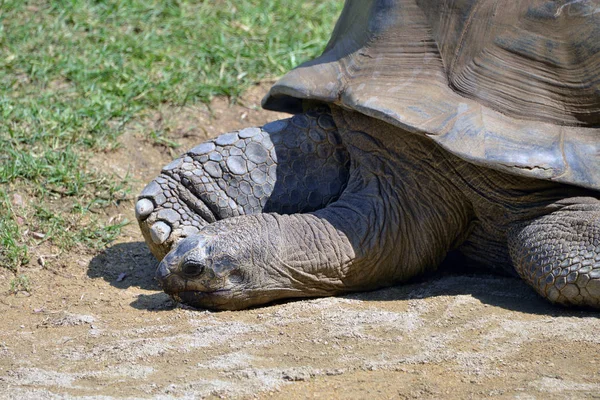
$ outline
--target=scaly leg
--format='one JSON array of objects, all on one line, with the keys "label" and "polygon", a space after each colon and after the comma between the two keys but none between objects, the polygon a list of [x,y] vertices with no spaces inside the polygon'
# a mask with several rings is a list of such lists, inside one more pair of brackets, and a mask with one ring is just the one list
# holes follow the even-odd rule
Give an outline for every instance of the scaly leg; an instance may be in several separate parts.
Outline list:
[{"label": "scaly leg", "polygon": [[342,143],[329,112],[321,110],[295,116],[289,119],[272,122],[261,128],[249,128],[236,132],[227,133],[195,147],[163,168],[161,174],[142,190],[136,205],[136,215],[145,238],[153,254],[161,260],[176,242],[199,231],[202,227],[219,220],[242,215],[264,212],[274,212],[285,214],[308,212],[323,208],[338,197],[346,185],[349,172],[349,156]]},{"label": "scaly leg", "polygon": [[540,294],[552,302],[567,305],[581,305],[600,308],[600,200],[586,197],[563,200],[559,205],[564,207],[547,215],[529,221],[517,224],[510,230],[508,240],[510,253],[517,272]]}]

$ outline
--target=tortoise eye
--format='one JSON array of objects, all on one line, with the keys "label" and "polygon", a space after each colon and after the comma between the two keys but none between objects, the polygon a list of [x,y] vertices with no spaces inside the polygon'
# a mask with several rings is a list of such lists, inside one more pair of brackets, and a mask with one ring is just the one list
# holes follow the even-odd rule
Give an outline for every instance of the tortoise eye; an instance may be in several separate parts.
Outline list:
[{"label": "tortoise eye", "polygon": [[193,261],[188,261],[183,265],[181,270],[184,275],[188,277],[195,277],[201,274],[203,271],[205,267],[203,264]]}]

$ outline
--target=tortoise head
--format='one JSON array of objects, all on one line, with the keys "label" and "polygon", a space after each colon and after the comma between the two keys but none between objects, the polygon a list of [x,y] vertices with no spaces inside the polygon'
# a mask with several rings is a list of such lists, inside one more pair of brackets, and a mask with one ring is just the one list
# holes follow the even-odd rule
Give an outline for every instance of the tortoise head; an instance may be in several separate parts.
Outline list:
[{"label": "tortoise head", "polygon": [[[199,308],[221,309],[242,308],[243,299],[247,296],[246,286],[251,286],[251,282],[244,282],[244,267],[244,263],[238,260],[248,259],[241,254],[239,246],[229,246],[223,245],[223,241],[212,235],[196,234],[182,240],[161,261],[156,272],[156,277],[165,292],[175,300]],[[240,303],[238,307],[234,305]]]},{"label": "tortoise head", "polygon": [[236,310],[270,302],[281,298],[292,297],[300,291],[292,287],[284,271],[285,267],[275,255],[274,248],[278,242],[268,235],[268,230],[256,227],[259,218],[247,216],[219,221],[202,229],[199,233],[180,240],[170,252],[161,261],[156,272],[156,277],[165,292],[177,301],[198,308]]},{"label": "tortoise head", "polygon": [[[203,228],[197,233],[179,241],[163,259],[157,268],[156,277],[164,291],[177,301],[199,308],[235,310],[265,304],[282,299],[327,296],[346,292],[346,282],[339,277],[344,275],[343,269],[353,257],[354,251],[347,238],[326,219],[312,214],[282,215],[268,213],[241,216],[220,220]],[[333,210],[334,218],[339,215]]]}]

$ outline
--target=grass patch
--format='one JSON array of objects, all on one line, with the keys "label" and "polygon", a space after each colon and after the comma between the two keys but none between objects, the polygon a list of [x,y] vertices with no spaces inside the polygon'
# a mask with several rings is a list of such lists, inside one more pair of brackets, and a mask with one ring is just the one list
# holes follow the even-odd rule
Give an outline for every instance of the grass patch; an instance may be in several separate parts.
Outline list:
[{"label": "grass patch", "polygon": [[20,266],[29,263],[29,254],[27,246],[23,243],[23,233],[18,223],[18,218],[13,211],[11,203],[6,192],[0,188],[0,265],[4,266],[16,272]]},{"label": "grass patch", "polygon": [[110,221],[105,224],[99,223],[98,218],[86,212],[86,208],[82,208],[78,203],[74,207],[66,212],[59,213],[46,207],[39,206],[35,207],[35,212],[33,216],[35,230],[38,232],[44,232],[40,239],[49,240],[63,249],[71,249],[80,244],[93,249],[100,249],[106,244],[114,240],[119,233],[121,228],[128,223],[128,221],[114,222]]},{"label": "grass patch", "polygon": [[[292,2],[280,0],[195,1],[153,0],[38,1],[0,0],[0,149],[0,202],[4,205],[0,211],[0,264],[14,270],[27,263],[30,240],[21,238],[24,230],[43,230],[46,239],[63,250],[79,243],[89,247],[102,246],[114,239],[122,225],[100,220],[89,215],[91,208],[117,202],[126,197],[129,185],[126,179],[106,176],[86,171],[86,161],[92,152],[113,150],[117,145],[117,138],[126,124],[165,103],[177,106],[197,102],[208,102],[214,95],[225,95],[234,99],[250,85],[267,77],[278,76],[301,62],[318,54],[324,46],[343,3],[338,0]],[[33,211],[28,211],[26,229],[20,226],[8,200],[16,186],[32,197]],[[155,132],[155,139],[173,147],[167,137]],[[48,208],[51,200],[62,203],[60,209]]]},{"label": "grass patch", "polygon": [[16,294],[20,292],[31,292],[31,284],[30,280],[28,276],[23,274],[20,274],[12,279],[10,283],[10,288],[9,293]]}]

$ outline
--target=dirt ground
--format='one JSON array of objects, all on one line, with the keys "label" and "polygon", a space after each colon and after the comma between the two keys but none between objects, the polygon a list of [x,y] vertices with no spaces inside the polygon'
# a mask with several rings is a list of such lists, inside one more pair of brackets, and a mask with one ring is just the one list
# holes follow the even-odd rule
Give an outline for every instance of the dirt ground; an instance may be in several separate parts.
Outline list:
[{"label": "dirt ground", "polygon": [[[484,275],[455,275],[443,272],[422,281],[384,290],[341,297],[299,301],[238,312],[211,312],[185,309],[171,302],[152,279],[157,262],[147,250],[134,219],[132,200],[106,211],[112,217],[132,220],[115,243],[98,255],[81,250],[63,254],[44,267],[35,262],[25,271],[31,279],[31,291],[7,295],[12,277],[5,269],[0,272],[0,399],[140,399],[251,398],[298,399],[309,398],[330,399],[429,398],[436,399],[495,398],[539,399],[600,398],[600,312],[566,310],[547,304],[517,279]],[[118,151],[95,156],[89,168],[107,168],[123,177],[128,171],[135,179],[135,194],[175,155],[213,135],[247,126],[259,125],[281,116],[257,109],[264,85],[250,91],[238,105],[230,106],[226,100],[216,99],[210,107],[166,108],[127,129]],[[144,139],[144,129],[168,129],[171,138],[183,146],[173,151]]]}]

